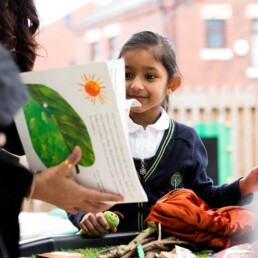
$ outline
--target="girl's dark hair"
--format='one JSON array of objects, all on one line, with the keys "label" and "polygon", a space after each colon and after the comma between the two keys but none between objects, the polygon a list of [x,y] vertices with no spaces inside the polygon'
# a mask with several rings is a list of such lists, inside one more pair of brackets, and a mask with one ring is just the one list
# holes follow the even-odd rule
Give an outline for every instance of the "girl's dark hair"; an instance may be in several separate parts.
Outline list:
[{"label": "girl's dark hair", "polygon": [[6,49],[10,51],[13,57],[21,72],[29,71],[33,69],[33,66],[37,55],[36,51],[38,47],[38,44],[35,39],[39,28],[39,19],[37,11],[35,5],[34,0],[0,0],[0,41]]},{"label": "girl's dark hair", "polygon": [[[166,37],[158,34],[151,31],[143,31],[134,34],[127,40],[120,51],[119,58],[121,58],[125,52],[129,50],[140,49],[144,49],[152,52],[155,59],[161,63],[165,68],[168,74],[168,81],[175,76],[180,74],[178,68],[176,61],[176,54],[173,46]],[[168,96],[166,96],[162,104],[163,108],[166,110],[168,109],[169,101]]]}]

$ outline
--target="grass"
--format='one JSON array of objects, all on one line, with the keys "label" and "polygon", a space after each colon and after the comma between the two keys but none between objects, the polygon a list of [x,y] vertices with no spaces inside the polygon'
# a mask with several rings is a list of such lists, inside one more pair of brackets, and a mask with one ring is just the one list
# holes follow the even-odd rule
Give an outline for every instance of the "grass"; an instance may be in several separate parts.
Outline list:
[{"label": "grass", "polygon": [[[64,249],[60,251],[71,252],[75,252],[83,254],[86,258],[97,258],[100,252],[105,250],[111,247],[98,247],[100,248],[95,248],[77,249]],[[193,252],[196,256],[198,258],[210,258],[209,254],[212,252],[208,250],[207,251],[197,252]]]},{"label": "grass", "polygon": [[83,254],[86,258],[96,258],[98,257],[100,252],[105,250],[111,247],[100,247],[96,248],[92,247],[91,248],[81,249],[69,249],[63,250],[61,251],[70,252],[75,252]]},{"label": "grass", "polygon": [[[111,247],[100,247],[96,248],[90,247],[92,248],[76,249],[62,249],[57,251],[59,251],[71,253],[78,253],[82,254],[87,258],[97,258],[100,252],[105,250]],[[32,258],[37,258],[37,256],[35,255],[33,255]]]}]

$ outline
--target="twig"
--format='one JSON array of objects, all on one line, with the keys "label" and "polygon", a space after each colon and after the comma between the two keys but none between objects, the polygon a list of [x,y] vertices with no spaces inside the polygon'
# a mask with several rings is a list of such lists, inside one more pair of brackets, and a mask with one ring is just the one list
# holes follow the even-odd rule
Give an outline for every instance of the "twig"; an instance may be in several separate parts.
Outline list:
[{"label": "twig", "polygon": [[144,245],[148,243],[156,240],[156,237],[148,237],[150,238],[143,239],[137,243]]},{"label": "twig", "polygon": [[194,245],[186,241],[182,241],[174,237],[167,237],[169,238],[153,241],[144,245],[143,246],[143,250],[146,252],[153,250],[158,248],[162,250],[168,250],[171,249],[165,246],[166,245],[189,245],[193,246]]},{"label": "twig", "polygon": [[157,226],[155,222],[149,221],[148,223],[148,227],[140,232],[140,234],[133,239],[128,245],[130,248],[130,246],[134,246],[140,242],[141,240],[146,238],[156,232],[157,232]]},{"label": "twig", "polygon": [[161,227],[161,223],[159,223],[158,226],[158,240],[161,240],[162,238],[162,232]]},{"label": "twig", "polygon": [[[136,250],[138,244],[141,244],[143,249],[146,254],[148,258],[152,258],[162,251],[170,251],[172,248],[166,245],[187,245],[196,248],[196,246],[186,241],[179,240],[178,238],[171,236],[164,239],[161,238],[161,232],[162,232],[160,223],[158,226],[153,222],[148,222],[148,226],[145,230],[141,231],[139,235],[138,235],[127,245],[121,245],[115,248],[112,248],[103,252],[99,258],[116,258],[114,257],[127,258],[134,257]],[[153,234],[158,231],[158,238],[154,237],[148,237]]]}]

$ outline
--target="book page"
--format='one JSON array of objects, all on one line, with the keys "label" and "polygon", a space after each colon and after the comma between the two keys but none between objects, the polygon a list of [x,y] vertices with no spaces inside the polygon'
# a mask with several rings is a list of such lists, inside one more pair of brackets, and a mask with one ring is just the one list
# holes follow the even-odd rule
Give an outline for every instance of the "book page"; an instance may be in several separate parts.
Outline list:
[{"label": "book page", "polygon": [[104,192],[121,193],[125,198],[124,203],[147,201],[147,197],[140,183],[133,161],[128,143],[128,135],[126,131],[126,116],[124,66],[123,60],[115,60],[111,61],[87,64],[36,72],[28,72],[21,75],[23,80],[31,94],[31,99],[17,115],[15,119],[30,167],[35,170],[40,170],[57,164],[65,160],[76,145],[80,146],[83,152],[83,156],[73,173],[77,181],[84,186]]}]

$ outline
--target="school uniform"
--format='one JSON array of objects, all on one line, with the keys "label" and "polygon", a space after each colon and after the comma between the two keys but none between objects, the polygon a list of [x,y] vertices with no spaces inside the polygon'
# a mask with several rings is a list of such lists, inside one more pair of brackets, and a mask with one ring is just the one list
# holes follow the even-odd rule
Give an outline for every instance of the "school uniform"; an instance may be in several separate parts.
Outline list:
[{"label": "school uniform", "polygon": [[[140,126],[129,120],[128,124],[131,149],[135,165],[142,185],[148,197],[148,202],[142,203],[119,204],[112,207],[111,210],[121,212],[125,217],[119,221],[118,232],[127,231],[137,231],[145,228],[144,220],[148,214],[151,206],[162,196],[173,189],[182,188],[192,189],[200,198],[208,204],[210,208],[217,208],[232,205],[238,205],[250,202],[252,198],[252,194],[242,198],[239,189],[239,179],[229,184],[214,187],[212,179],[207,176],[206,170],[208,162],[207,152],[200,138],[197,133],[193,128],[177,122],[169,118],[166,112],[162,110],[161,115],[156,123],[148,126],[145,130]],[[79,228],[79,223],[84,214],[78,214],[76,215],[69,215],[70,220]]]}]

